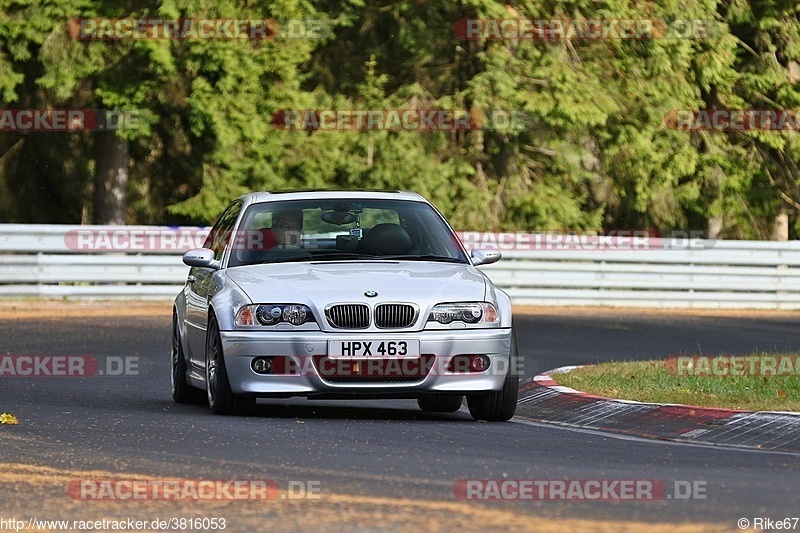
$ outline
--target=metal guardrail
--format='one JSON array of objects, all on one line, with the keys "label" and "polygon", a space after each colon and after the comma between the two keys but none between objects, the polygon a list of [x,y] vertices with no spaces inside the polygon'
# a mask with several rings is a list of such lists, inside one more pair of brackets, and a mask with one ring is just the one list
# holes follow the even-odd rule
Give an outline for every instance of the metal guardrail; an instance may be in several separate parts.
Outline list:
[{"label": "metal guardrail", "polygon": [[[651,239],[637,249],[618,247],[569,246],[569,241],[531,245],[531,234],[480,234],[489,238],[470,243],[472,232],[463,234],[467,245],[483,242],[497,243],[504,256],[500,263],[481,267],[493,281],[509,293],[517,305],[584,305],[662,307],[800,309],[800,242],[720,241],[679,242],[671,239]],[[179,258],[184,250],[202,245],[209,228],[127,226],[0,225],[0,298],[38,298],[101,299],[111,298],[150,299],[172,298],[181,290],[188,271]]]}]

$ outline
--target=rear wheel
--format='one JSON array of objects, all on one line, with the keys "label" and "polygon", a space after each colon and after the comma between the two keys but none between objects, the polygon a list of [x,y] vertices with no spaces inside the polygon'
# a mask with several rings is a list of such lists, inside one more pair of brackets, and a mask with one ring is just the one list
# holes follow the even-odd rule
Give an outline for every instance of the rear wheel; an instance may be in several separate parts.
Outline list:
[{"label": "rear wheel", "polygon": [[207,333],[206,356],[206,369],[205,373],[208,404],[214,414],[232,414],[250,407],[255,404],[255,399],[247,396],[236,395],[232,392],[225,365],[219,329],[216,319],[213,315],[209,321]]},{"label": "rear wheel", "polygon": [[422,411],[427,412],[455,412],[459,410],[463,402],[463,396],[459,395],[431,395],[429,396],[423,396],[417,399],[417,402]]},{"label": "rear wheel", "polygon": [[512,418],[516,410],[519,384],[518,353],[515,330],[512,325],[512,335],[509,359],[509,368],[502,388],[498,391],[483,394],[467,395],[467,402],[470,413],[474,419],[484,421],[506,421]]},{"label": "rear wheel", "polygon": [[171,348],[171,381],[172,397],[176,403],[195,403],[202,397],[201,393],[202,391],[188,384],[187,379],[187,365],[183,351],[180,336],[177,316],[173,314],[173,322]]}]

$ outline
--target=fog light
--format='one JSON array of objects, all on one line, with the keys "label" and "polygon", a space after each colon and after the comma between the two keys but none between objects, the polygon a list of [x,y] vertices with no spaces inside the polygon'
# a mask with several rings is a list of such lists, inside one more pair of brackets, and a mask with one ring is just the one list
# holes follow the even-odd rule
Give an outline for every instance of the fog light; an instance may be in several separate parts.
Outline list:
[{"label": "fog light", "polygon": [[490,365],[490,361],[488,357],[484,355],[477,355],[473,356],[470,362],[470,370],[474,372],[482,372],[488,369]]},{"label": "fog light", "polygon": [[271,358],[267,357],[256,357],[251,363],[251,367],[254,372],[258,374],[268,374],[272,372],[272,362]]}]

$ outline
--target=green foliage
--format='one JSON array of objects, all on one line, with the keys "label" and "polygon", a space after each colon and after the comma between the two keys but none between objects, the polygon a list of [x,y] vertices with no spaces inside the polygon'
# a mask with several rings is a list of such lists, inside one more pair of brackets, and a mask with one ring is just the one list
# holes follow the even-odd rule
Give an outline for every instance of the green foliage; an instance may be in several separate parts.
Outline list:
[{"label": "green foliage", "polygon": [[[774,217],[787,208],[796,227],[800,202],[800,136],[795,132],[688,132],[668,128],[664,118],[677,109],[799,109],[800,101],[800,5],[789,0],[604,0],[525,0],[510,4],[494,0],[391,2],[283,0],[267,4],[229,0],[147,0],[133,9],[119,0],[0,0],[0,99],[7,107],[116,109],[136,112],[142,127],[117,133],[130,141],[129,223],[210,223],[231,199],[247,191],[292,188],[384,188],[414,190],[430,198],[459,228],[497,230],[632,228],[703,229],[711,218],[722,220],[724,237],[769,238]],[[0,133],[0,219],[11,221],[74,222],[85,219],[91,201],[95,138],[109,133]],[[79,17],[126,17],[276,19],[285,27],[293,20],[319,20],[331,29],[317,38],[278,38],[263,40],[161,40],[81,42],[70,37],[68,20]],[[567,18],[705,20],[718,30],[708,37],[641,40],[458,40],[452,25],[461,18]],[[281,110],[330,109],[362,110],[398,108],[468,110],[488,117],[495,111],[524,112],[523,128],[468,131],[286,131],[272,125],[272,117]]]}]

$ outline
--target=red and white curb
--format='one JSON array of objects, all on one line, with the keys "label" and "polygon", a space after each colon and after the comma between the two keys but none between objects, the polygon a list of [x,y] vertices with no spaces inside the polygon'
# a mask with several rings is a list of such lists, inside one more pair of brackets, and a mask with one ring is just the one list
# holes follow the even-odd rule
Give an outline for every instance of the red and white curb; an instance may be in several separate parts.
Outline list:
[{"label": "red and white curb", "polygon": [[541,422],[671,441],[800,453],[800,414],[780,412],[755,412],[681,405],[648,403],[600,397],[558,385],[552,376],[573,370],[577,366],[568,366],[549,371],[521,383],[517,417]]}]

